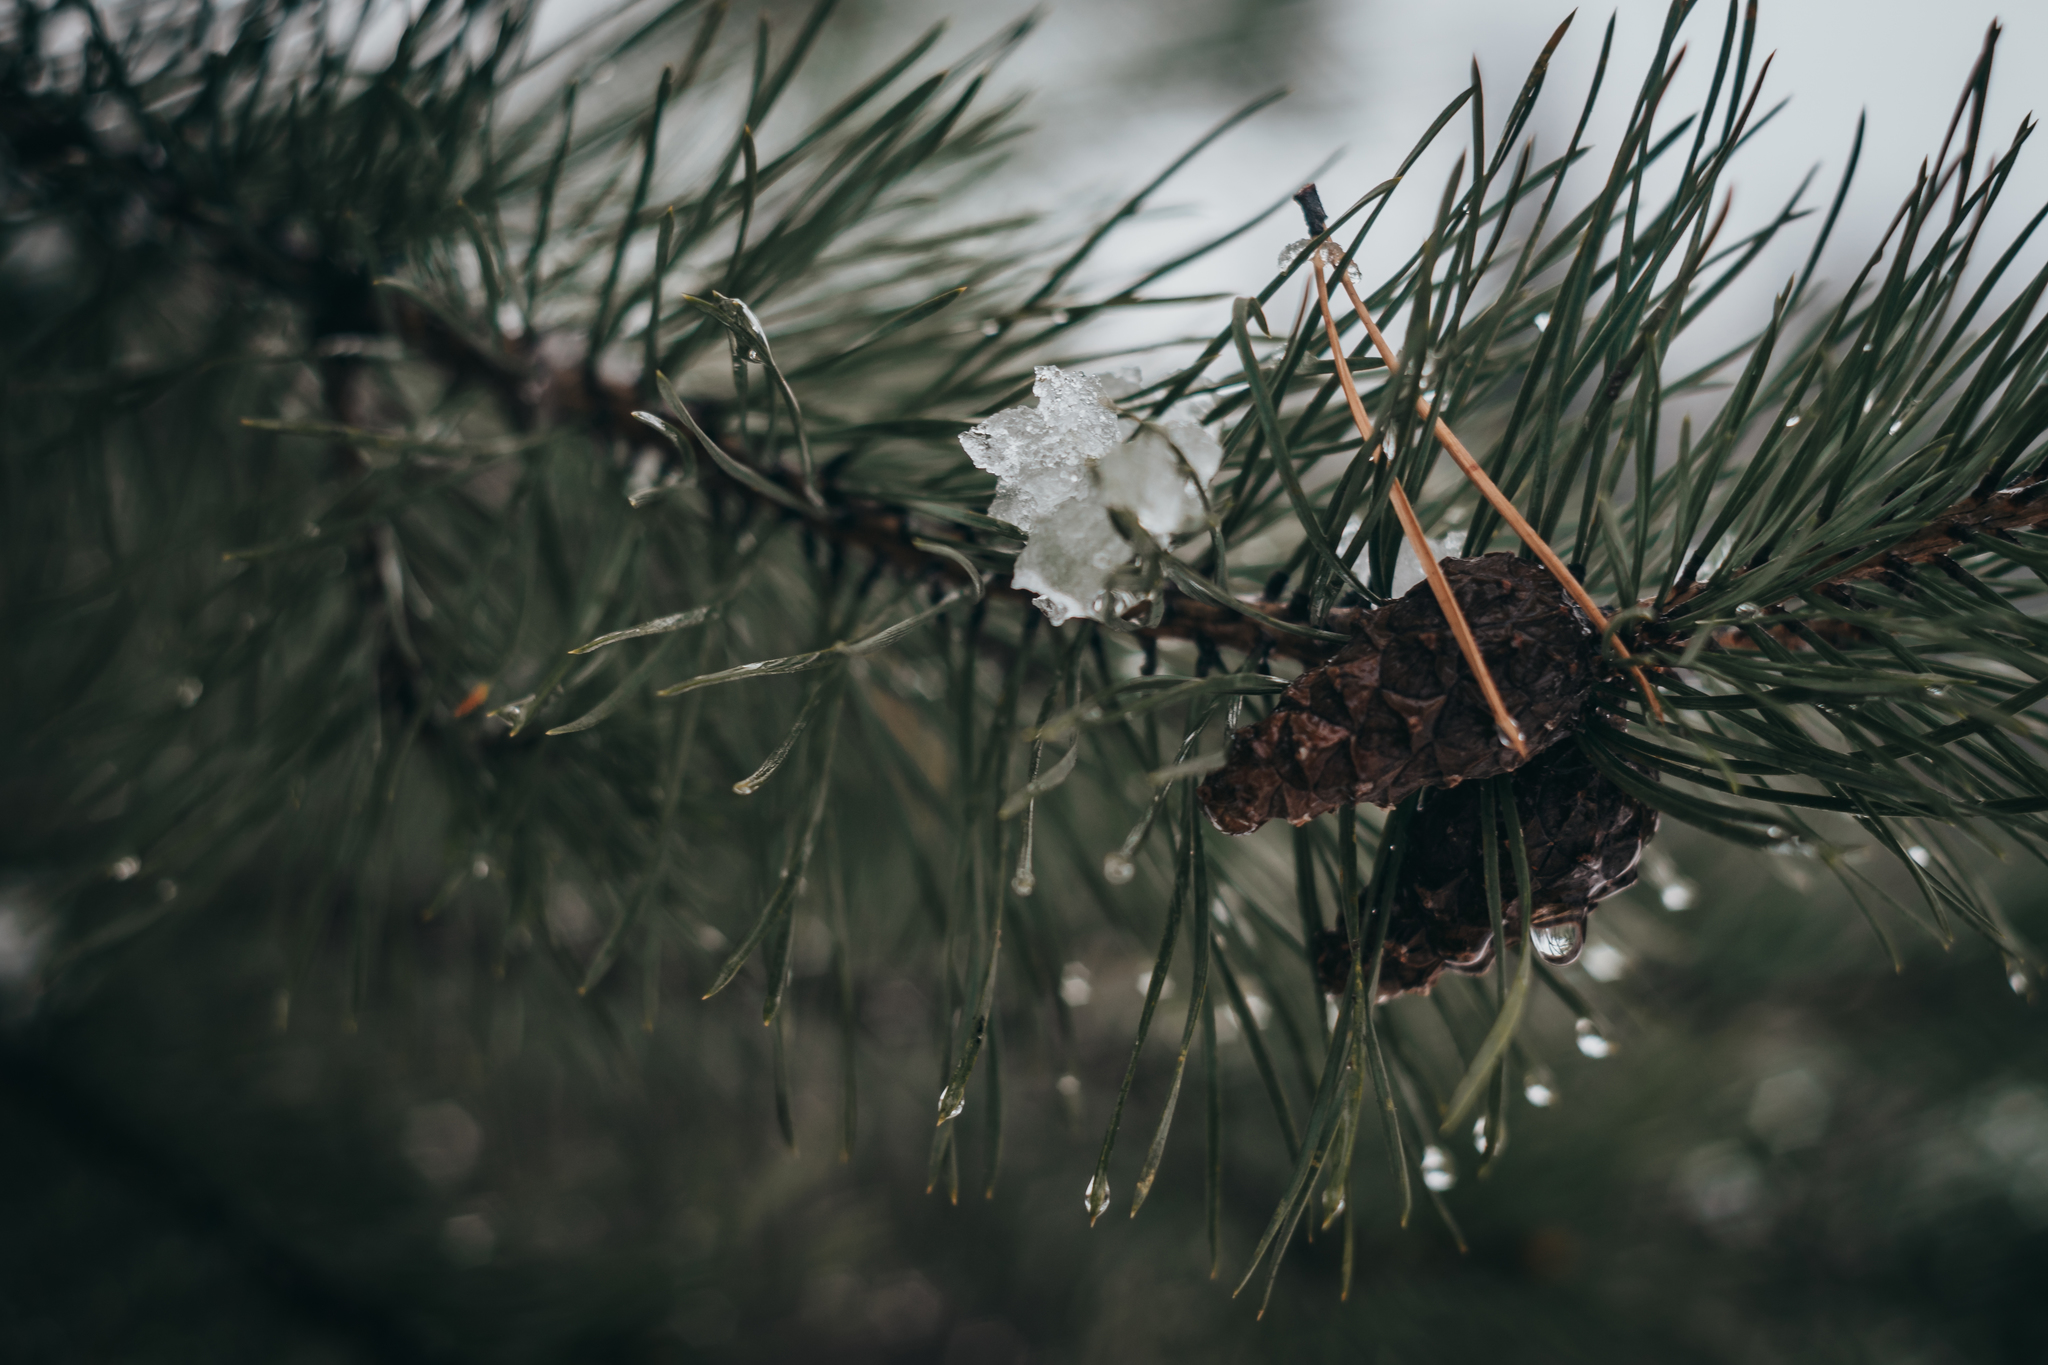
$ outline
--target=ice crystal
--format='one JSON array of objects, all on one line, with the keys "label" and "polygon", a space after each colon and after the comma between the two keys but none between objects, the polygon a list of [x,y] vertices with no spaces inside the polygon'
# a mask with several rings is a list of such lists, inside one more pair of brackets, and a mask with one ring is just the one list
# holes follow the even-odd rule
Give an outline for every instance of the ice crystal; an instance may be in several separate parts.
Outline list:
[{"label": "ice crystal", "polygon": [[[1290,243],[1282,249],[1277,262],[1279,270],[1287,270],[1308,247],[1313,238],[1303,238]],[[1332,268],[1342,259],[1342,252],[1332,242],[1325,242],[1319,253],[1325,265]],[[1362,279],[1357,263],[1353,261],[1347,265],[1345,273],[1355,284]]]},{"label": "ice crystal", "polygon": [[961,444],[976,465],[999,479],[989,513],[1020,528],[1028,539],[1012,573],[1014,585],[1034,593],[1036,604],[1053,624],[1114,608],[1109,581],[1137,555],[1109,518],[1110,507],[1127,511],[1146,532],[1161,541],[1199,528],[1203,521],[1202,487],[1214,477],[1222,461],[1222,448],[1200,419],[1209,407],[1205,399],[1181,402],[1157,419],[1143,422],[1117,412],[1115,402],[1138,386],[1133,374],[1100,375],[1040,366],[1033,387],[1038,406],[1005,409],[961,436]]}]

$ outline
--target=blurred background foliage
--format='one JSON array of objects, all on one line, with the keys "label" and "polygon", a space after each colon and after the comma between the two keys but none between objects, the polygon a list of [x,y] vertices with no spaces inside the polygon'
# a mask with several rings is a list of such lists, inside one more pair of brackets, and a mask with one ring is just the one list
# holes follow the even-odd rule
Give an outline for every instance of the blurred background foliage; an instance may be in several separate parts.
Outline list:
[{"label": "blurred background foliage", "polygon": [[[303,145],[257,146],[221,200],[166,198],[115,108],[62,109],[20,57],[30,3],[14,10],[4,137],[8,652],[0,733],[0,1154],[0,1355],[11,1360],[985,1361],[1302,1359],[2024,1362],[2048,1339],[2048,1045],[2035,1010],[1989,945],[1902,940],[1903,972],[1807,862],[1668,834],[1644,887],[1603,908],[1594,952],[1562,975],[1597,1002],[1608,1056],[1576,1047],[1572,1013],[1546,997],[1528,1036],[1527,1076],[1547,1104],[1518,1106],[1510,1153],[1482,1179],[1470,1143],[1448,1151],[1447,1225],[1424,1204],[1405,1230],[1384,1181],[1359,1181],[1357,1277],[1340,1303],[1336,1237],[1296,1245],[1263,1321],[1211,1280],[1192,1110],[1144,1217],[1087,1224],[1080,1196],[1139,1009],[1161,885],[1092,875],[1143,792],[1087,795],[1042,827],[1060,1006],[1005,1014],[1001,1178],[984,1198],[995,1129],[978,1101],[958,1128],[958,1200],[927,1192],[932,1100],[943,1067],[916,862],[902,848],[901,775],[842,770],[822,837],[869,934],[850,964],[820,916],[795,935],[784,1034],[761,1028],[757,994],[697,1000],[776,873],[757,832],[800,815],[801,784],[768,785],[755,808],[680,796],[692,835],[672,852],[687,909],[584,995],[637,877],[638,828],[664,813],[684,710],[622,709],[604,747],[489,731],[464,689],[508,674],[595,630],[593,597],[639,580],[602,626],[650,617],[701,562],[761,565],[731,623],[752,658],[804,646],[844,603],[815,590],[830,552],[742,508],[636,540],[620,483],[670,466],[533,455],[516,421],[475,445],[493,375],[406,371],[387,389],[363,383],[363,338],[397,314],[428,347],[462,342],[442,298],[482,287],[450,260],[405,257],[412,236],[489,234],[492,195],[534,192],[549,173],[552,104],[512,101],[522,181],[491,183],[457,155],[424,170],[409,139],[470,96],[459,62],[380,107],[376,90],[301,127],[345,150],[395,138],[409,156],[369,155],[352,185]],[[897,200],[846,207],[846,230],[756,261],[791,316],[830,299],[824,349],[868,337],[918,300],[965,283],[981,312],[915,323],[802,385],[810,415],[888,469],[919,469],[929,432],[861,423],[959,419],[998,405],[1032,355],[1079,345],[1026,285],[1076,228],[954,217],[1012,133],[932,106]],[[513,480],[478,500],[492,515],[404,541],[426,589],[529,576],[520,605],[464,634],[423,615],[395,630],[377,479],[415,500],[512,454],[566,522],[499,523]],[[1216,3],[1129,59],[1139,90],[1241,83],[1248,98],[1285,73],[1321,10]],[[1288,1172],[1242,1038],[1225,1037],[1225,1245],[1242,1256]],[[559,212],[630,191],[639,101],[662,61],[634,52],[585,63],[584,137]],[[794,681],[766,699],[722,697],[693,753],[719,794],[782,739],[803,693]],[[384,428],[405,407],[460,414],[468,446],[401,461],[342,433],[238,429],[239,416]],[[579,254],[546,262],[534,315],[585,323],[612,244],[582,221]],[[751,37],[737,12],[702,70],[713,168],[748,88]],[[860,723],[915,735],[947,687],[944,652],[895,677]],[[990,318],[1035,330],[1007,365],[964,377],[934,361]],[[787,97],[813,115],[857,82],[831,30]],[[392,774],[409,744],[499,796],[472,807]],[[1449,993],[1393,1007],[1419,1051],[1472,1024]],[[609,390],[572,358],[535,410],[601,409]],[[852,984],[859,1136],[842,1162],[841,1021]],[[227,682],[275,646],[286,706]],[[731,164],[704,212],[729,242],[742,206]],[[2000,889],[2021,931],[2043,932],[2040,898],[2018,878]],[[1132,1100],[1149,1118],[1169,1080],[1156,1044]],[[390,838],[365,834],[355,813],[391,792]],[[708,333],[663,363],[723,370]],[[401,268],[426,287],[379,301],[371,279]],[[695,13],[663,36],[665,61],[693,42]],[[113,574],[121,588],[104,610],[74,610]],[[891,30],[886,9],[855,15],[864,41]],[[777,11],[776,58],[807,13]],[[50,474],[51,451],[109,454]],[[518,327],[518,272],[495,280]],[[618,681],[601,674],[577,698],[595,705]],[[506,839],[522,819],[555,837]]]}]

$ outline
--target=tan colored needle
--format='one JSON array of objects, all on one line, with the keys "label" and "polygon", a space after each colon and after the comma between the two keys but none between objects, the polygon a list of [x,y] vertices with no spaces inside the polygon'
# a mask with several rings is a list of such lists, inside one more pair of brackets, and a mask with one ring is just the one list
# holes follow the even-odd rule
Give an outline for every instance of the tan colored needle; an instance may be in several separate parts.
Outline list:
[{"label": "tan colored needle", "polygon": [[[1409,544],[1421,564],[1423,572],[1493,714],[1501,734],[1525,760],[1530,755],[1519,728],[1504,703],[1467,620],[1439,563],[1408,497],[1390,468],[1388,473],[1390,500]],[[1368,450],[1374,442],[1374,427],[1365,411],[1353,379],[1334,318],[1320,255],[1312,263],[1313,280],[1339,380],[1355,425]]]},{"label": "tan colored needle", "polygon": [[[1435,416],[1429,399],[1417,397],[1417,414],[1433,423],[1433,433],[1466,477],[1574,600],[1598,632],[1605,636],[1609,621],[1574,574],[1480,466],[1443,420]],[[1371,318],[1357,290],[1346,275],[1341,281],[1357,314],[1390,373],[1399,373],[1398,359]],[[1661,704],[1640,665],[1629,664],[1653,715],[1661,722],[1665,719]],[[1616,637],[1612,644],[1624,662],[1632,658],[1626,646]]]}]

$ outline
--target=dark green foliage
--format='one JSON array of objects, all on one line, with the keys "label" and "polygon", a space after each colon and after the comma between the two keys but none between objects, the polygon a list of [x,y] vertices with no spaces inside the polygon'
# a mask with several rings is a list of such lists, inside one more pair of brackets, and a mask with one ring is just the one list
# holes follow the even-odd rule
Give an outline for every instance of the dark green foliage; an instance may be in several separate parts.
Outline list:
[{"label": "dark green foliage", "polygon": [[[628,5],[541,54],[518,2],[430,3],[403,24],[345,6],[18,4],[0,29],[0,362],[4,368],[0,854],[42,910],[38,1011],[85,1021],[153,946],[246,931],[279,1027],[348,1029],[418,992],[473,990],[479,1019],[528,1007],[569,1070],[630,1056],[693,1078],[758,1068],[788,1144],[804,1143],[807,1087],[832,1090],[836,1147],[856,1151],[863,997],[912,990],[933,1039],[920,1131],[888,1134],[948,1197],[991,1188],[1003,1146],[1005,1070],[1069,1069],[1076,1042],[1061,970],[1104,927],[1159,946],[1088,1208],[1100,1215],[1124,1104],[1163,1105],[1135,1190],[1181,1177],[1165,1139],[1199,1033],[1210,1268],[1250,1240],[1235,1211],[1282,1195],[1243,1275],[1267,1292],[1304,1218],[1342,1238],[1345,1285],[1376,1144],[1405,1209],[1431,1161],[1437,1138],[1480,1111],[1501,1154],[1517,1075],[1539,1073],[1521,1020],[1594,1016],[1580,983],[1505,953],[1496,979],[1382,1010],[1376,990],[1415,803],[1232,843],[1204,829],[1191,792],[1227,734],[1390,594],[1401,536],[1385,497],[1391,468],[1433,532],[1464,526],[1466,554],[1516,548],[1416,415],[1424,395],[1600,599],[1659,689],[1663,720],[1616,667],[1596,685],[1582,755],[1622,791],[1710,834],[1815,860],[1870,906],[1873,925],[1981,934],[2024,987],[2033,968],[1979,863],[2048,855],[2048,764],[2042,758],[2048,326],[2033,319],[2048,273],[1990,312],[2018,241],[1986,269],[1979,230],[2033,124],[1995,156],[1978,146],[1989,46],[1935,168],[1913,185],[1883,250],[1840,290],[1804,270],[1741,346],[1687,374],[1665,358],[1762,247],[1806,215],[1796,204],[1740,237],[1717,208],[1730,159],[1767,123],[1748,21],[1730,9],[1707,107],[1681,116],[1661,105],[1687,3],[1674,4],[1611,165],[1594,167],[1579,139],[1549,160],[1524,136],[1550,49],[1491,132],[1476,74],[1400,168],[1471,123],[1429,237],[1364,301],[1400,333],[1393,375],[1349,319],[1342,334],[1388,461],[1356,440],[1319,317],[1284,330],[1300,263],[1224,311],[1197,359],[1123,401],[1139,417],[1204,394],[1227,453],[1205,532],[1170,548],[1135,538],[1146,609],[1049,630],[1007,578],[1018,545],[955,437],[1029,392],[1031,369],[1199,252],[1106,287],[1088,259],[1186,157],[1075,242],[971,210],[1014,125],[983,86],[1026,23],[937,70],[931,33],[803,125],[783,108],[833,9],[736,37],[723,4]],[[1498,866],[1494,789],[1481,803],[1487,902],[1530,904],[1530,854],[1513,819]],[[1147,1032],[1183,961],[1180,1047],[1163,1097],[1139,1082]],[[1399,185],[1390,180],[1330,219],[1326,240],[1354,254]],[[1308,946],[1336,931],[1353,950],[1329,1016]],[[1271,1144],[1257,1201],[1240,1197],[1234,1142]],[[733,987],[772,1034],[684,999]],[[696,1010],[687,1047],[633,1036],[675,1008]],[[1223,1028],[1249,1041],[1257,1088],[1222,1074]],[[70,1104],[26,1049],[20,1085]],[[1441,1013],[1445,1046],[1417,1043],[1420,1009]],[[627,1285],[617,1321],[655,1314]]]}]

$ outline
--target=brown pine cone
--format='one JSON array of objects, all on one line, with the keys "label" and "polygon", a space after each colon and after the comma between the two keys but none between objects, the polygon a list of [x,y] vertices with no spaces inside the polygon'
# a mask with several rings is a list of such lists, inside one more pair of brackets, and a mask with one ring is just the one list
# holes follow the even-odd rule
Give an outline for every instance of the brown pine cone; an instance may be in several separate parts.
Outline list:
[{"label": "brown pine cone", "polygon": [[[1537,950],[1547,961],[1564,965],[1576,959],[1584,943],[1586,922],[1594,904],[1635,884],[1640,853],[1658,827],[1658,813],[1621,790],[1592,764],[1577,743],[1557,746],[1515,774],[1513,787],[1530,865]],[[1412,826],[1381,969],[1379,997],[1383,1001],[1410,990],[1425,992],[1445,969],[1472,975],[1485,972],[1495,955],[1485,891],[1479,824],[1479,787],[1429,793]],[[1504,927],[1511,941],[1519,941],[1522,914],[1511,854],[1503,830],[1499,855]]]},{"label": "brown pine cone", "polygon": [[[1323,666],[1306,671],[1289,686],[1271,716],[1234,734],[1226,764],[1201,785],[1200,798],[1213,823],[1227,834],[1249,833],[1276,816],[1300,826],[1319,814],[1364,800],[1390,808],[1417,790],[1510,772],[1526,761],[1499,736],[1490,710],[1427,583],[1364,617],[1360,636]],[[1516,719],[1532,757],[1576,730],[1594,678],[1598,641],[1583,615],[1547,571],[1505,552],[1445,561],[1441,564],[1510,713]]]}]

